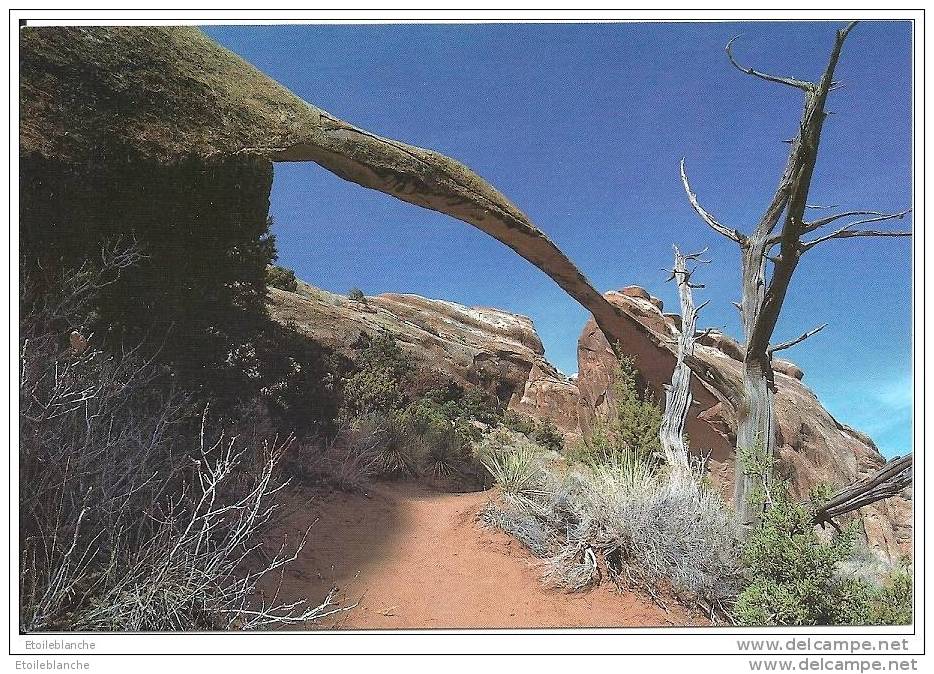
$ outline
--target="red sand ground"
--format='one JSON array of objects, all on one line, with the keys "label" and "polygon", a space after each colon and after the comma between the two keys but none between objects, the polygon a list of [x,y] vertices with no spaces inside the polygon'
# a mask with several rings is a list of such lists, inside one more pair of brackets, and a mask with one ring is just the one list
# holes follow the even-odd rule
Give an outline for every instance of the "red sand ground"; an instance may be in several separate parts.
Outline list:
[{"label": "red sand ground", "polygon": [[314,498],[299,497],[284,523],[286,530],[302,530],[317,517],[300,558],[285,572],[280,599],[299,597],[322,598],[335,586],[344,605],[358,603],[353,609],[322,620],[320,627],[334,629],[490,628],[664,626],[703,624],[704,619],[673,603],[667,612],[641,593],[620,593],[608,583],[589,592],[572,594],[543,587],[532,557],[519,543],[500,532],[479,526],[475,515],[490,498],[491,492],[443,493],[415,483],[381,483],[365,494],[335,493]]}]

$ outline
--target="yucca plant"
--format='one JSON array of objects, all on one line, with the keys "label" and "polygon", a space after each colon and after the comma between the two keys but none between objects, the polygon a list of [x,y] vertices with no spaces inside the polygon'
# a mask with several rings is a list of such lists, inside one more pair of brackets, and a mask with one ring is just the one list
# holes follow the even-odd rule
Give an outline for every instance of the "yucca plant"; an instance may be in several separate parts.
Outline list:
[{"label": "yucca plant", "polygon": [[480,462],[489,472],[504,494],[522,498],[530,498],[541,492],[541,477],[542,463],[535,448],[530,445],[520,445],[516,447],[501,447],[489,448],[480,454]]}]

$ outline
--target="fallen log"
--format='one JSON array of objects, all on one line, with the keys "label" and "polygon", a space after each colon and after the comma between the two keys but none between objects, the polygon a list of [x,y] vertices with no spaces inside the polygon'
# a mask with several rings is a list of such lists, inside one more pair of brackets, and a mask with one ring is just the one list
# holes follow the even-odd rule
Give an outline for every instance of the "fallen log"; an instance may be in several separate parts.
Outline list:
[{"label": "fallen log", "polygon": [[913,478],[913,455],[897,457],[889,461],[873,474],[837,492],[829,499],[814,511],[814,525],[831,524],[836,530],[841,529],[833,518],[855,511],[867,505],[895,496],[905,489],[911,486]]}]

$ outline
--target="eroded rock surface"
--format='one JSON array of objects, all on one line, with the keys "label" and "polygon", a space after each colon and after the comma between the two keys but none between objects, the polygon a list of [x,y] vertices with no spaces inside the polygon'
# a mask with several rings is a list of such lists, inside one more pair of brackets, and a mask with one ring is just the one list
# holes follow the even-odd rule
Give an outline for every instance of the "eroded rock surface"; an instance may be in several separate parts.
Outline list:
[{"label": "eroded rock surface", "polygon": [[280,323],[293,323],[301,333],[351,355],[362,334],[374,336],[383,331],[391,333],[417,366],[443,374],[461,385],[481,386],[495,393],[510,409],[541,418],[552,419],[561,430],[572,435],[577,432],[577,387],[545,359],[543,346],[531,320],[527,317],[485,307],[468,307],[449,301],[428,299],[415,295],[387,293],[357,301],[301,283],[296,293],[270,288],[270,314]]}]

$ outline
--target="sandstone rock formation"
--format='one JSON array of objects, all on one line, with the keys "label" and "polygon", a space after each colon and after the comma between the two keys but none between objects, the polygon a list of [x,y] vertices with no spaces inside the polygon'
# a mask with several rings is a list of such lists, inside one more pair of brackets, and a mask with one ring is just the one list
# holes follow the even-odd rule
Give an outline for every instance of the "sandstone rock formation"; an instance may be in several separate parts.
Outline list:
[{"label": "sandstone rock formation", "polygon": [[[531,319],[490,308],[472,308],[451,302],[401,294],[378,295],[359,302],[300,283],[296,294],[270,288],[270,313],[278,322],[291,323],[302,333],[351,355],[362,334],[375,335],[384,330],[392,333],[417,366],[438,372],[463,385],[483,385],[496,392],[509,409],[554,422],[569,437],[587,431],[597,414],[605,414],[613,403],[612,383],[616,357],[602,332],[591,318],[579,339],[577,378],[570,380],[549,364]],[[804,497],[818,482],[842,487],[874,471],[885,462],[870,438],[836,421],[802,382],[805,373],[788,361],[776,362],[781,471],[790,479],[797,495]],[[709,453],[710,477],[728,499],[731,495],[736,422],[735,388],[741,383],[742,349],[730,336],[713,331],[698,340],[694,371],[708,374],[693,379],[695,404],[686,427],[693,453]],[[674,340],[679,326],[675,316],[663,314],[661,301],[634,285],[605,297],[637,325],[621,339],[621,349],[635,358],[646,386],[660,402],[674,366]],[[898,497],[864,508],[861,514],[869,543],[880,556],[891,560],[909,551],[911,543],[911,503]]]},{"label": "sandstone rock formation", "polygon": [[[499,240],[539,268],[594,315],[581,338],[578,415],[585,430],[594,413],[608,405],[612,357],[604,332],[632,355],[657,395],[675,365],[669,341],[676,324],[644,290],[633,288],[603,298],[565,254],[512,203],[478,175],[452,158],[360,130],[304,101],[198,31],[187,27],[28,27],[20,30],[20,144],[22,176],[64,196],[59,211],[67,212],[71,192],[59,188],[80,175],[78,186],[108,184],[126,174],[177,186],[177,201],[184,204],[190,186],[175,182],[176,168],[190,163],[209,176],[219,164],[237,176],[220,182],[205,201],[220,204],[240,194],[244,183],[254,186],[249,208],[267,207],[273,161],[313,161],[345,179],[465,221]],[[418,345],[467,381],[488,371],[501,379],[514,409],[547,410],[566,431],[577,427],[570,404],[576,399],[575,384],[561,377],[541,356],[541,342],[528,336],[532,326],[515,317],[440,303],[390,295],[353,308],[349,322],[360,331],[383,321],[399,324],[413,348]],[[789,363],[777,370],[781,455],[801,491],[822,478],[842,485],[880,465],[882,457],[868,439],[836,422],[800,381],[804,374]],[[740,367],[735,346],[721,335],[715,345],[699,346],[695,371],[697,412],[687,423],[693,447],[710,450],[715,479],[728,484]],[[910,539],[910,507],[906,500],[894,499],[867,508],[864,517],[870,540],[886,555],[906,548]],[[339,341],[353,338],[332,324],[348,308],[323,295],[314,301],[272,293],[281,319],[308,323]],[[82,203],[81,217],[89,221],[117,208],[115,200]],[[44,207],[37,199],[23,198],[20,205],[24,216]],[[140,193],[138,179],[120,192]]]},{"label": "sandstone rock formation", "polygon": [[572,435],[577,432],[577,387],[544,358],[544,349],[530,318],[490,308],[468,307],[449,301],[427,299],[420,296],[388,293],[356,301],[300,283],[296,293],[270,288],[269,308],[271,316],[281,323],[294,325],[299,332],[351,356],[363,333],[373,337],[383,331],[391,333],[416,366],[439,373],[462,385],[486,387],[512,410],[553,421],[564,432]]},{"label": "sandstone rock formation", "polygon": [[[779,471],[789,478],[796,494],[802,498],[819,482],[841,487],[854,482],[878,469],[885,461],[869,437],[836,421],[802,382],[805,373],[788,361],[776,361],[776,405],[779,430]],[[735,444],[737,394],[742,381],[742,348],[728,336],[714,331],[699,341],[696,350],[697,362],[692,364],[695,405],[686,426],[693,453],[709,453],[711,477],[728,498],[732,493],[733,451]],[[675,362],[673,338],[677,335],[678,321],[663,314],[659,303],[640,288],[607,293],[607,300],[638,321],[642,328],[629,331],[620,342],[621,350],[634,356],[647,386],[656,398],[664,401],[663,386],[669,381]],[[579,370],[577,382],[580,392],[579,415],[582,428],[586,430],[597,414],[605,413],[612,403],[615,357],[605,337],[591,319],[579,339]],[[911,502],[900,497],[876,503],[860,511],[868,542],[877,553],[891,560],[911,550]]]}]

